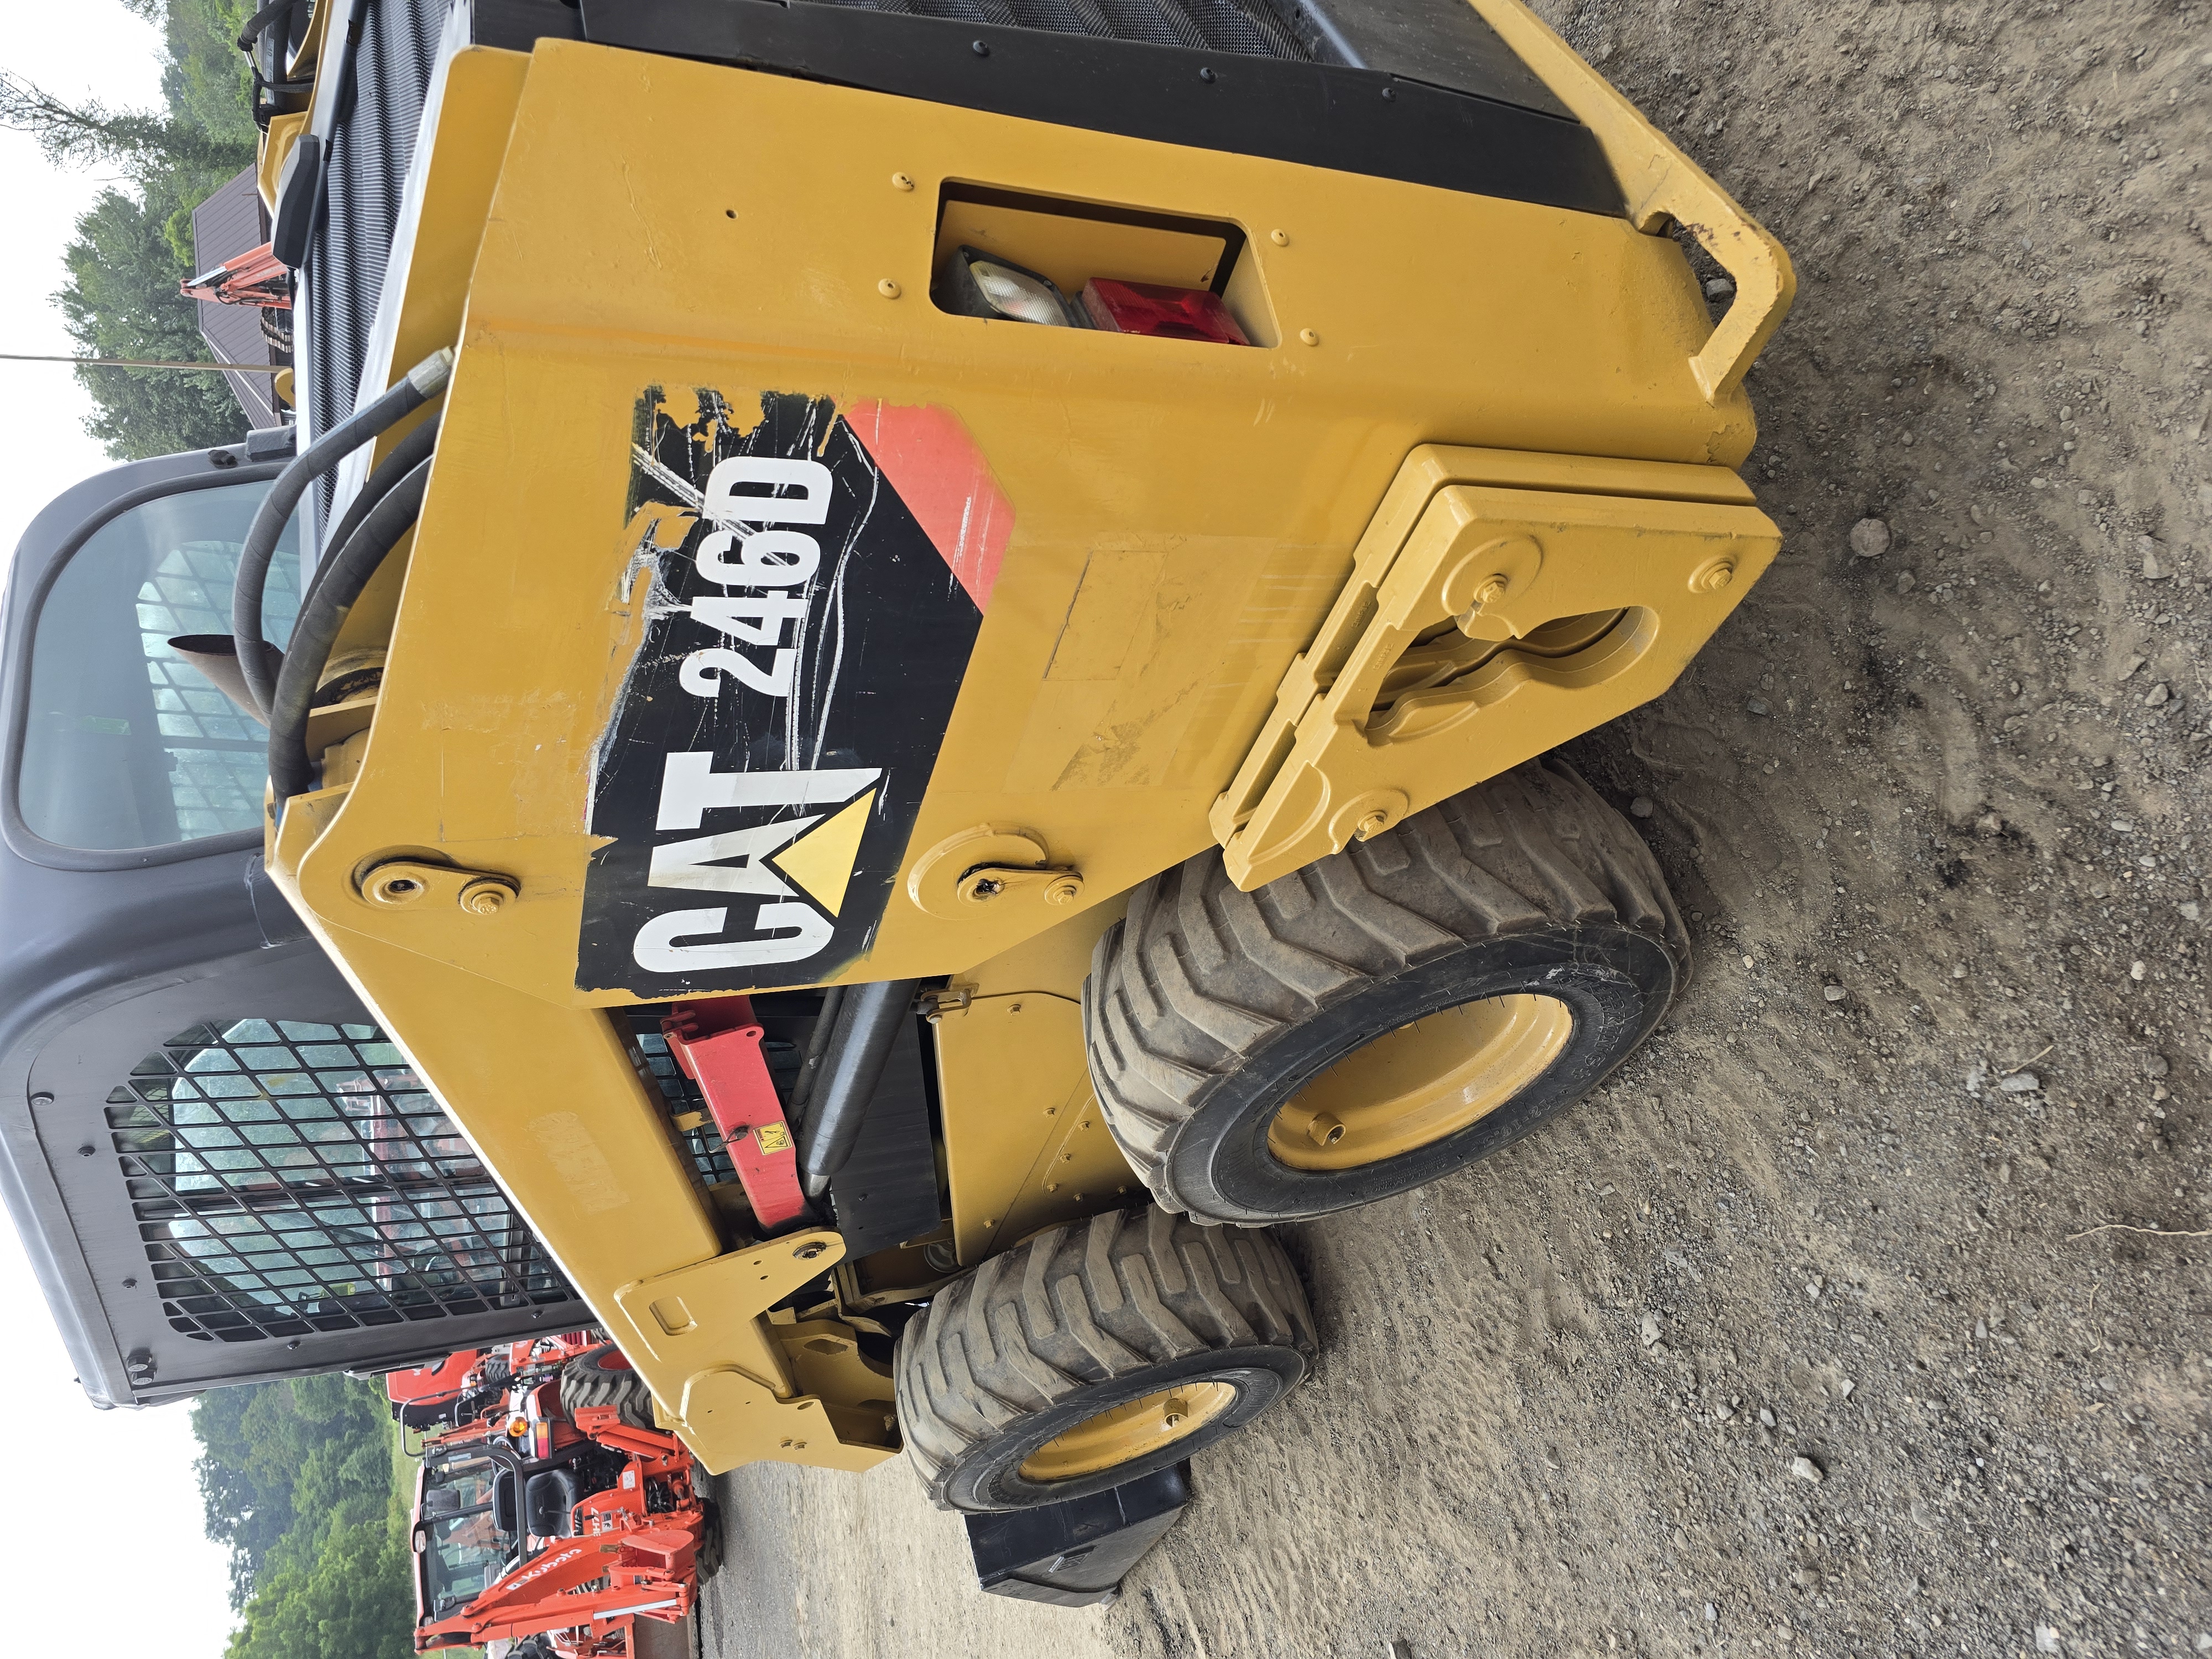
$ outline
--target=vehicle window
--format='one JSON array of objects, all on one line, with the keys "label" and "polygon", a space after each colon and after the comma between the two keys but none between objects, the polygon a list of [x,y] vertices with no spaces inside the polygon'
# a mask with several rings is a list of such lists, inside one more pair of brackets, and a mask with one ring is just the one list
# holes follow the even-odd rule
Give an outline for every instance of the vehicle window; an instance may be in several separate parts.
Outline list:
[{"label": "vehicle window", "polygon": [[206,1023],[179,1033],[143,1058],[107,1097],[107,1127],[152,1271],[173,1328],[200,1340],[248,1341],[565,1302],[574,1296],[510,1203],[399,1051],[376,1026],[241,1018]]},{"label": "vehicle window", "polygon": [[476,1598],[500,1575],[511,1554],[513,1540],[497,1531],[489,1510],[428,1522],[429,1546],[425,1553],[429,1603],[438,1613]]},{"label": "vehicle window", "polygon": [[[95,851],[151,848],[259,827],[266,769],[267,732],[167,645],[172,636],[230,633],[230,593],[240,549],[268,484],[260,481],[183,492],[132,508],[99,529],[72,557],[48,591],[33,629],[27,721],[17,787],[19,810],[31,831],[58,845]],[[273,562],[264,605],[270,641],[283,646],[295,619],[299,563],[295,531],[288,530]]]}]

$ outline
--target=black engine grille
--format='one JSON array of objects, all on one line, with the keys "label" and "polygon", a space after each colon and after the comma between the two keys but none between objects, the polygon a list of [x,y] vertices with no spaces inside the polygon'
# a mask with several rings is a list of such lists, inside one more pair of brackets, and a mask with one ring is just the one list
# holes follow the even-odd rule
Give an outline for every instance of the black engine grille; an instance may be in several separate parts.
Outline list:
[{"label": "black engine grille", "polygon": [[[325,199],[313,231],[303,288],[300,352],[307,374],[307,422],[311,433],[325,432],[353,411],[398,218],[401,202],[449,0],[358,0],[354,15],[358,35],[345,70],[325,162]],[[333,480],[327,474],[314,493],[317,530],[326,521]]]}]

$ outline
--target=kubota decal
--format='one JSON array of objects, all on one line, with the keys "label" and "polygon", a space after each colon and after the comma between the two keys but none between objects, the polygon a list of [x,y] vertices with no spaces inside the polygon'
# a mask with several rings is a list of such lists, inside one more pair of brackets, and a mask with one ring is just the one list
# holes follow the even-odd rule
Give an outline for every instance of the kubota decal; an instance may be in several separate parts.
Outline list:
[{"label": "kubota decal", "polygon": [[588,827],[605,841],[587,867],[577,984],[585,990],[622,989],[653,998],[815,981],[866,951],[888,900],[1012,528],[1012,511],[965,430],[947,410],[866,403],[842,415],[829,399],[781,392],[741,398],[705,390],[674,396],[651,388],[636,408],[624,592],[646,612],[645,633],[597,755]]}]

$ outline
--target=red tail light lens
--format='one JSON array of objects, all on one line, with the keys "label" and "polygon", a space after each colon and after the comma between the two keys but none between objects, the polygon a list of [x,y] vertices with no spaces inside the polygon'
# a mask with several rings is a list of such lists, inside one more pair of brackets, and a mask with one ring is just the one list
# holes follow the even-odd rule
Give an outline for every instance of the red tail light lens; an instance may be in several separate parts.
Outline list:
[{"label": "red tail light lens", "polygon": [[1094,278],[1083,288],[1082,306],[1096,329],[1129,334],[1244,346],[1250,343],[1219,296],[1207,290]]}]

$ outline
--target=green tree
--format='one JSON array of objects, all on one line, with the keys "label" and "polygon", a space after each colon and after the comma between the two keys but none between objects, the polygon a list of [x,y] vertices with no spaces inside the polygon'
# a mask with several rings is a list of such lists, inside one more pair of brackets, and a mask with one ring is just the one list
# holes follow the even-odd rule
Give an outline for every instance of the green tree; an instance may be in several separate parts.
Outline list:
[{"label": "green tree", "polygon": [[226,1659],[408,1659],[412,1653],[412,1606],[407,1553],[380,1518],[332,1528],[310,1565],[283,1566],[256,1595],[226,1650]]},{"label": "green tree", "polygon": [[[0,70],[0,126],[32,133],[56,166],[104,164],[124,174],[129,188],[105,191],[82,218],[64,255],[69,281],[57,298],[74,339],[88,355],[207,360],[211,356],[198,332],[197,307],[177,291],[191,270],[191,210],[228,179],[255,161],[258,137],[252,118],[250,72],[234,40],[252,9],[245,0],[130,0],[132,9],[161,28],[165,42],[161,110],[116,111],[94,100],[74,103]],[[99,368],[76,371],[95,405],[87,428],[119,460],[235,442],[247,424],[226,382],[219,375]]]},{"label": "green tree", "polygon": [[[164,234],[172,210],[163,203],[110,189],[77,222],[76,236],[64,253],[69,278],[56,298],[72,339],[89,356],[207,360],[210,356],[198,331],[195,302],[181,298],[177,285],[191,273]],[[131,459],[235,442],[248,427],[242,410],[219,374],[80,367],[74,372],[96,404],[87,428],[118,459]]]},{"label": "green tree", "polygon": [[[364,1524],[389,1532],[387,1513],[392,1477],[389,1444],[392,1428],[382,1390],[374,1383],[337,1374],[219,1391],[202,1397],[194,1406],[194,1430],[203,1449],[197,1465],[209,1535],[232,1550],[232,1605],[250,1611],[287,1577],[306,1584],[335,1536]],[[403,1560],[397,1595],[406,1600]]]}]

